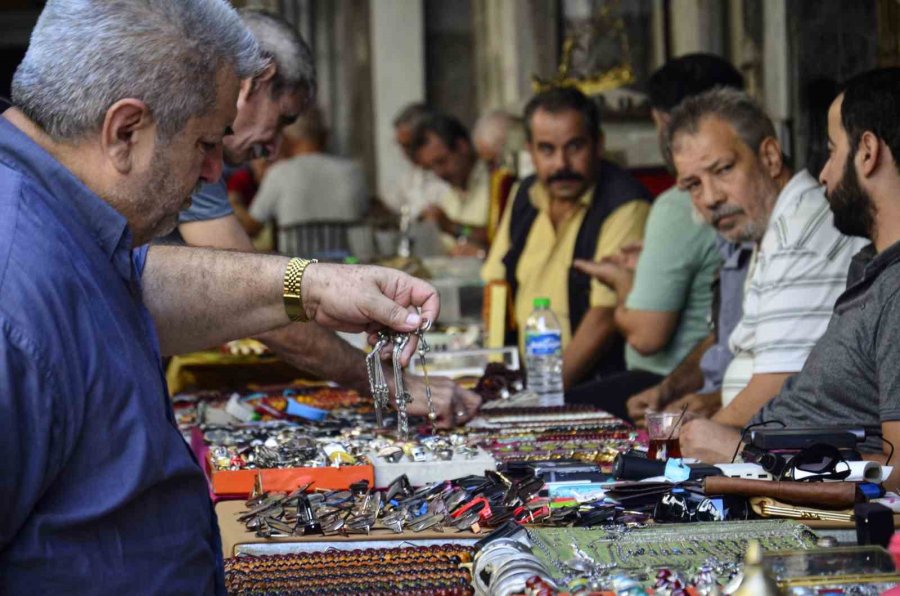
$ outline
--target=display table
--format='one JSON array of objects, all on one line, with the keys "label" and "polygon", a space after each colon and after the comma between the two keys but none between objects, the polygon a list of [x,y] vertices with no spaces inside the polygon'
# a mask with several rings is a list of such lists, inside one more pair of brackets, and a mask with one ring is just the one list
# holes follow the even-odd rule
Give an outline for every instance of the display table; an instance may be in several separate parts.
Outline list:
[{"label": "display table", "polygon": [[381,528],[375,529],[369,534],[291,536],[272,538],[262,538],[247,530],[244,524],[237,520],[238,516],[247,509],[244,501],[221,501],[215,507],[222,539],[223,553],[226,558],[237,555],[239,551],[244,554],[273,554],[287,552],[304,552],[310,550],[324,550],[328,548],[370,548],[393,547],[403,545],[427,546],[433,544],[458,543],[471,544],[487,535],[488,531],[475,534],[469,531],[459,532],[452,528],[441,531],[426,530],[421,532],[411,532],[395,533],[388,529]]}]

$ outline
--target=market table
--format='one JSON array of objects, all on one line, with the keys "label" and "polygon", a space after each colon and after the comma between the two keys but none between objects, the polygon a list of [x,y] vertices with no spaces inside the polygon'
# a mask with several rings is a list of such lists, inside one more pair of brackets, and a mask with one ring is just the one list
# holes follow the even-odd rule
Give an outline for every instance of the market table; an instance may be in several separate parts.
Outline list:
[{"label": "market table", "polygon": [[272,554],[288,552],[304,552],[310,550],[324,550],[328,548],[373,548],[394,547],[404,545],[427,546],[433,544],[459,543],[471,544],[487,535],[488,529],[478,534],[468,531],[460,532],[451,528],[444,531],[425,530],[421,532],[411,532],[395,533],[388,529],[382,528],[375,529],[369,534],[289,536],[272,538],[263,538],[248,530],[236,518],[247,508],[243,500],[221,501],[215,507],[222,539],[223,553],[226,558],[240,554]]}]

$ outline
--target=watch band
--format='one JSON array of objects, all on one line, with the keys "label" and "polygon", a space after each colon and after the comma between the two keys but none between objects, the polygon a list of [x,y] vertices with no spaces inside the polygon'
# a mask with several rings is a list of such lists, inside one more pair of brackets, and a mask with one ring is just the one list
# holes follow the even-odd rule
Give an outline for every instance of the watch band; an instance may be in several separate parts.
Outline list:
[{"label": "watch band", "polygon": [[301,288],[303,275],[306,269],[310,264],[319,262],[315,259],[310,260],[298,258],[291,258],[285,270],[283,284],[283,299],[286,313],[292,322],[308,322],[309,319],[304,309]]}]

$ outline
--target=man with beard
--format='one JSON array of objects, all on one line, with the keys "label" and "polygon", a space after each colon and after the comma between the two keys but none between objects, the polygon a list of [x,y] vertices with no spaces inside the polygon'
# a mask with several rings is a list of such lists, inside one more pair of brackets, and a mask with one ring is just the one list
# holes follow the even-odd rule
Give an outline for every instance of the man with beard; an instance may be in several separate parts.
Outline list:
[{"label": "man with beard", "polygon": [[[315,97],[316,75],[311,51],[293,27],[278,17],[255,9],[243,9],[238,13],[259,44],[268,65],[263,72],[242,81],[237,103],[237,114],[230,134],[223,139],[223,156],[227,165],[238,166],[252,158],[277,154],[283,129],[296,120]],[[363,363],[365,355],[332,331],[314,323],[284,327],[258,336],[281,360],[318,377],[333,381],[364,394],[370,391]],[[193,196],[191,206],[180,214],[178,231],[186,245],[244,251],[254,251],[253,243],[234,214],[223,178],[203,185]],[[433,400],[440,426],[447,427],[471,417],[480,405],[480,398],[472,392],[464,390],[446,377],[431,377]],[[409,406],[411,414],[422,415],[429,413],[421,377],[410,376],[408,382],[413,401]],[[393,391],[394,375],[388,375],[388,381]]]},{"label": "man with beard", "polygon": [[548,298],[562,328],[564,387],[569,388],[596,375],[607,375],[624,370],[624,345],[615,327],[614,314],[617,302],[615,292],[571,267],[575,258],[598,260],[619,253],[623,246],[641,239],[649,208],[649,193],[625,171],[601,158],[599,110],[591,100],[574,88],[554,88],[535,95],[525,107],[526,139],[537,173],[521,182],[504,214],[481,274],[484,281],[505,280],[511,289],[520,347],[524,347],[524,325],[532,310],[534,298]]},{"label": "man with beard", "polygon": [[[843,93],[831,104],[828,116],[829,158],[820,175],[837,229],[846,234],[867,238],[873,242],[855,256],[849,269],[847,289],[838,297],[826,332],[816,344],[800,373],[787,381],[777,396],[759,409],[750,422],[778,421],[789,427],[864,426],[868,436],[862,448],[868,459],[885,461],[881,436],[895,445],[900,441],[900,342],[896,341],[900,326],[900,202],[900,174],[897,157],[900,153],[900,104],[900,68],[891,68],[864,73],[848,82]],[[694,420],[686,429],[688,443],[707,448],[694,451],[708,461],[720,461],[731,456],[740,441],[739,427]],[[900,472],[893,473],[887,485],[896,489]]]},{"label": "man with beard", "polygon": [[409,333],[439,313],[437,292],[429,284],[389,269],[321,264],[278,256],[146,244],[153,238],[170,231],[198,181],[216,181],[222,173],[221,143],[234,121],[240,83],[265,70],[256,42],[225,0],[48,0],[32,34],[28,50],[12,81],[12,106],[0,116],[0,448],[0,594],[225,594],[221,541],[203,473],[178,430],[160,365],[160,355],[190,350],[308,320],[347,331],[371,331],[385,327]]}]

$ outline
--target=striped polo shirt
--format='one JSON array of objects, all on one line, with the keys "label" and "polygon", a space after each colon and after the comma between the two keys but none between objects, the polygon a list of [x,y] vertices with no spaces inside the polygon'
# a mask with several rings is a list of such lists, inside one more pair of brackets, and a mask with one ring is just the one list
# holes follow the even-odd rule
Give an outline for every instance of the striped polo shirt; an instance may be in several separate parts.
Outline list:
[{"label": "striped polo shirt", "polygon": [[727,405],[747,384],[753,374],[799,372],[815,343],[825,332],[837,297],[844,291],[851,258],[869,241],[843,235],[833,226],[833,217],[821,186],[805,169],[794,175],[779,195],[764,236],[751,263],[745,289],[742,319],[731,335],[730,346],[735,356],[728,368],[723,383],[723,405]]}]

